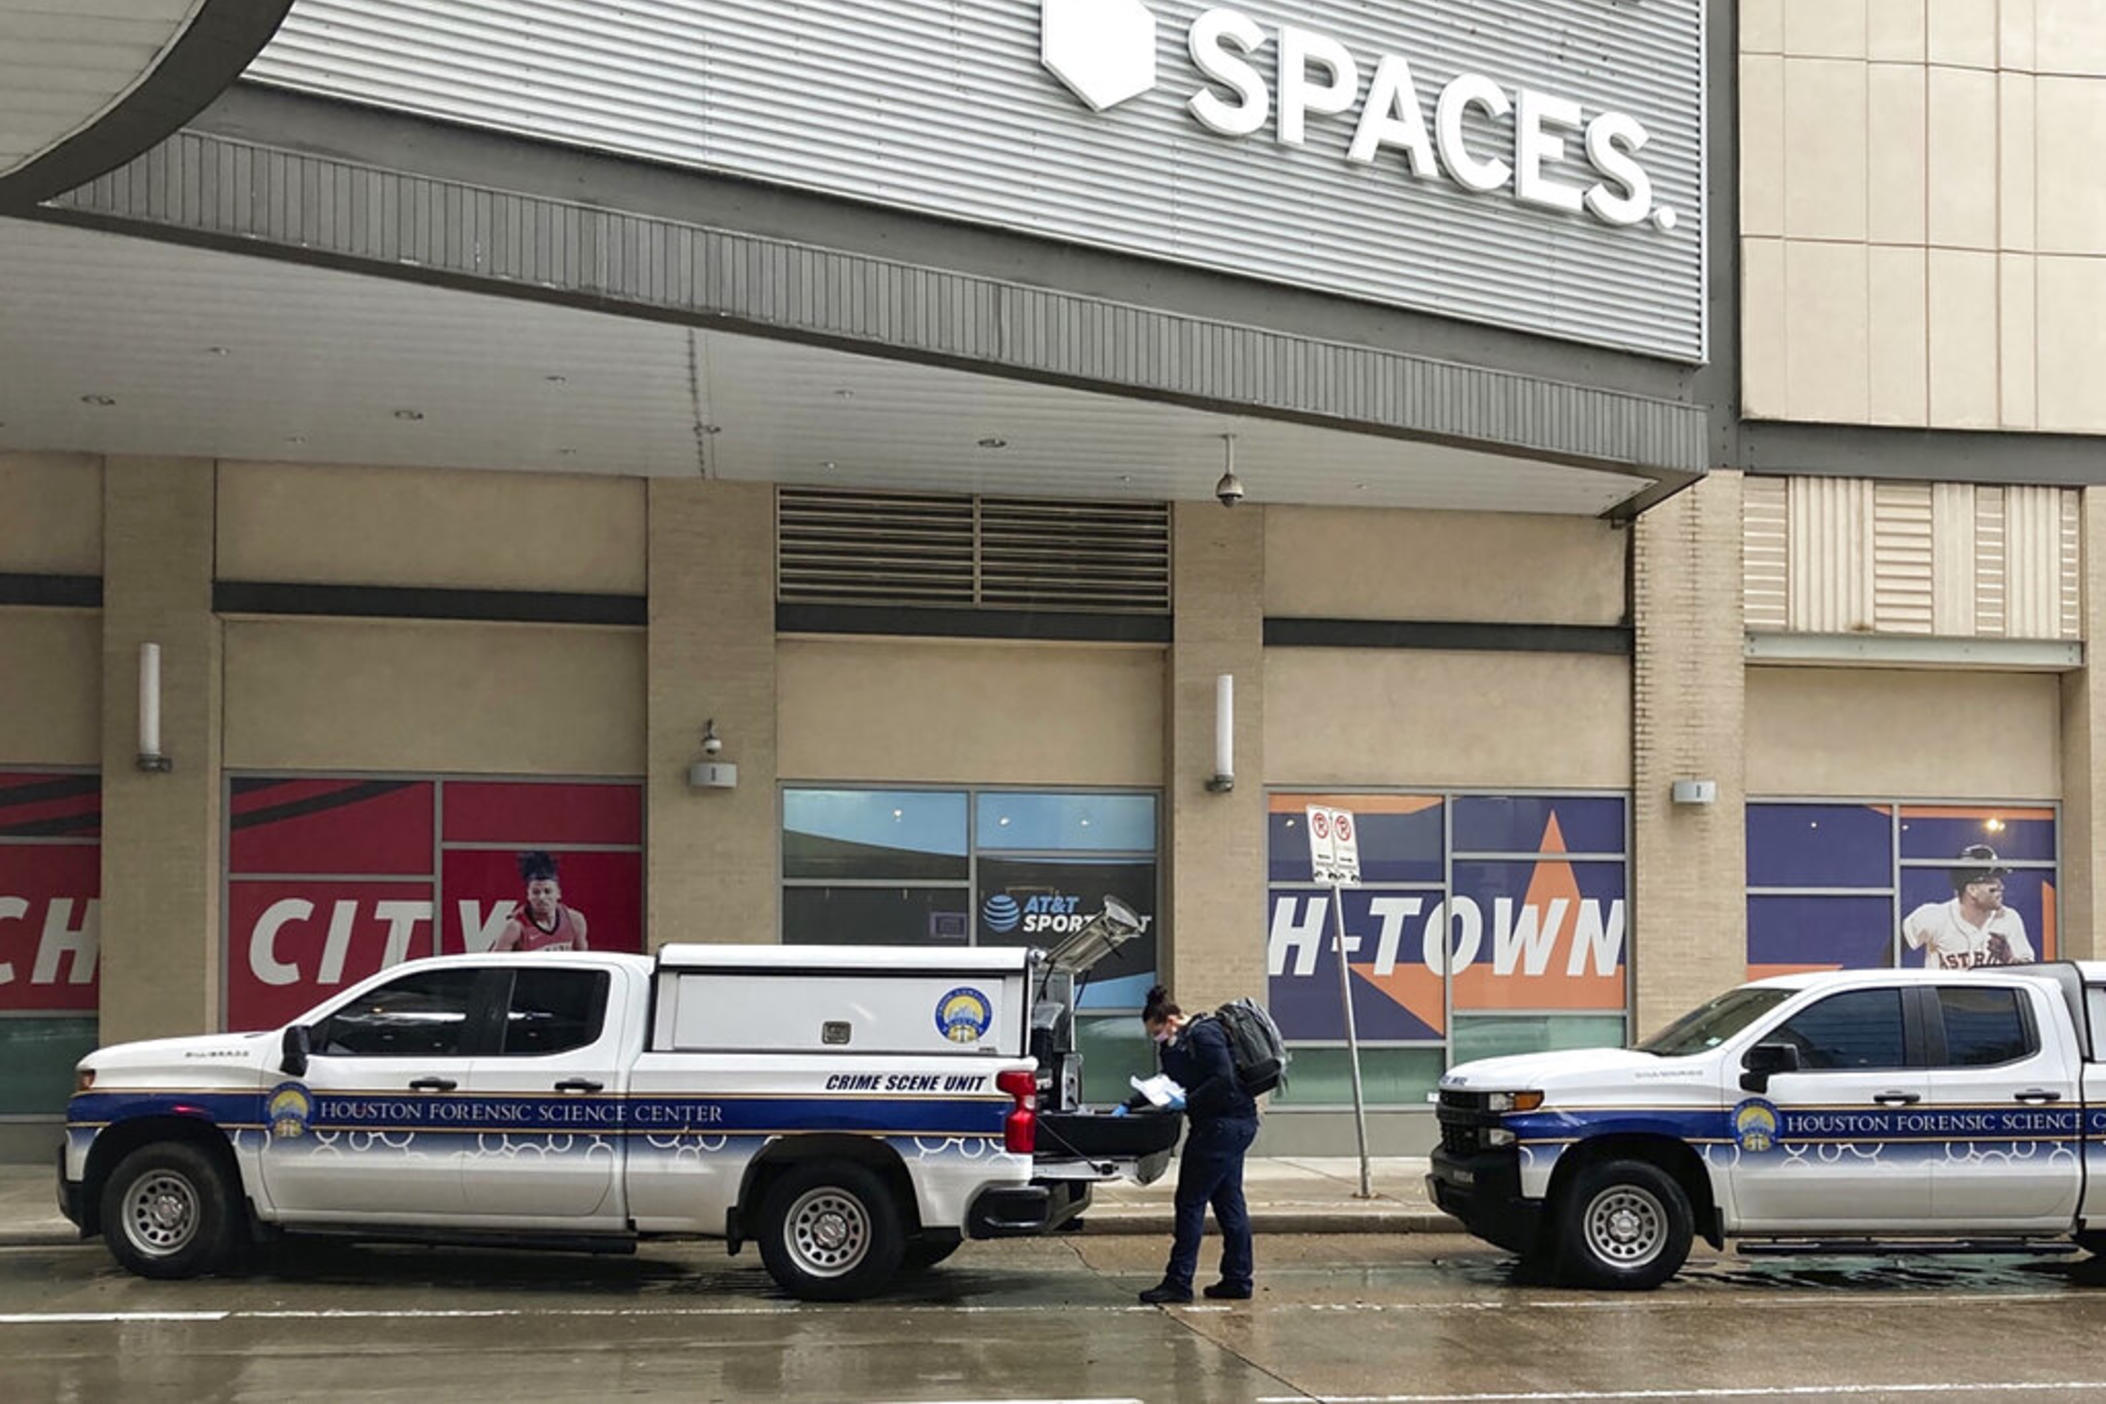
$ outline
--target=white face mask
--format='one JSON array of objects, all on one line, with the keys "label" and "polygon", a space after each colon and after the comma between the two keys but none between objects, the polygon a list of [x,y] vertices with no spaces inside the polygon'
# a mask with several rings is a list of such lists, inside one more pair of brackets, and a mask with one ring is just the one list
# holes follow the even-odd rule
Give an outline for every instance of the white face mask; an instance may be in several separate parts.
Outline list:
[{"label": "white face mask", "polygon": [[1167,1025],[1150,1035],[1157,1044],[1167,1044],[1175,1035],[1175,1029]]}]

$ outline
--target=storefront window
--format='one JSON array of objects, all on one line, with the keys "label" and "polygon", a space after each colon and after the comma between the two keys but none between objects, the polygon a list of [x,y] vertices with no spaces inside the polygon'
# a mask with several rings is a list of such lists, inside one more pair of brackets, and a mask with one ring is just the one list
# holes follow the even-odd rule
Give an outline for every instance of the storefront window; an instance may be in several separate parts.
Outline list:
[{"label": "storefront window", "polygon": [[1747,962],[1749,978],[1800,971],[1938,965],[1954,968],[2054,957],[2056,950],[2057,812],[2052,806],[1967,803],[1757,801],[1747,805]]},{"label": "storefront window", "polygon": [[[783,791],[783,940],[788,944],[832,942],[931,945],[1054,945],[1096,916],[1108,894],[1149,920],[1149,930],[1093,968],[1077,1002],[1085,1009],[1138,1011],[1157,970],[1157,799],[1152,793],[822,788]],[[1084,1059],[1093,1084],[1101,1077]]]},{"label": "storefront window", "polygon": [[1312,883],[1304,811],[1311,803],[1349,809],[1356,818],[1363,882],[1341,894],[1351,996],[1370,1105],[1421,1105],[1447,1065],[1490,1054],[1621,1044],[1626,1036],[1627,800],[1621,795],[1280,793],[1269,796],[1268,992],[1271,1009],[1296,1054],[1282,1105],[1341,1105],[1351,1102],[1330,888]]},{"label": "storefront window", "polygon": [[72,1090],[72,1065],[96,1047],[99,978],[100,778],[95,773],[0,771],[0,970],[11,976],[0,984],[0,1119],[61,1117]]}]

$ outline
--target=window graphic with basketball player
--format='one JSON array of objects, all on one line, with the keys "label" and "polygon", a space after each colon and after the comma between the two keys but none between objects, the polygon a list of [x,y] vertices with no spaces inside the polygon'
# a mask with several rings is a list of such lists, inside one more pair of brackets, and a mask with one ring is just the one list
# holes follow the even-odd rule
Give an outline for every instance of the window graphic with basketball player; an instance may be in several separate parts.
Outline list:
[{"label": "window graphic with basketball player", "polygon": [[588,922],[582,913],[563,903],[557,862],[550,853],[538,850],[519,853],[517,861],[520,876],[525,885],[525,902],[509,919],[492,949],[499,951],[588,951]]}]

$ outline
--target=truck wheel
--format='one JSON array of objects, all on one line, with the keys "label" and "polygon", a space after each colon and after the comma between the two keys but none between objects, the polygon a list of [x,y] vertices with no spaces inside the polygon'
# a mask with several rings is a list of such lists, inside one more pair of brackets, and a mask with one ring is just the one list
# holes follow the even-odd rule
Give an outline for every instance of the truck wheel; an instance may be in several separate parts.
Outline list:
[{"label": "truck wheel", "polygon": [[901,1272],[918,1272],[930,1269],[952,1256],[962,1246],[963,1236],[955,1232],[927,1231],[917,1237],[906,1245],[902,1259]]},{"label": "truck wheel", "polygon": [[760,1247],[765,1266],[786,1293],[804,1300],[833,1301],[861,1299],[882,1289],[896,1274],[904,1254],[905,1238],[898,1206],[885,1182],[869,1168],[848,1161],[810,1163],[793,1168],[770,1188],[763,1205]]},{"label": "truck wheel", "polygon": [[1609,1160],[1580,1169],[1561,1201],[1557,1233],[1560,1274],[1570,1285],[1621,1290],[1649,1290],[1670,1279],[1685,1261],[1693,1238],[1693,1216],[1685,1192],[1671,1175],[1648,1161]]},{"label": "truck wheel", "polygon": [[119,1264],[138,1276],[160,1279],[189,1278],[212,1270],[225,1260],[232,1248],[241,1215],[239,1199],[224,1170],[205,1149],[182,1141],[143,1145],[123,1158],[104,1186],[100,1205],[104,1239]]}]

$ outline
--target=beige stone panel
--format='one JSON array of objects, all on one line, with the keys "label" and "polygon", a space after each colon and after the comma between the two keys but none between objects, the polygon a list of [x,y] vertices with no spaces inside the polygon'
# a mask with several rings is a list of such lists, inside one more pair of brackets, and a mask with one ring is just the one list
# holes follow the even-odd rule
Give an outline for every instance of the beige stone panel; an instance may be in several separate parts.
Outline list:
[{"label": "beige stone panel", "polygon": [[2036,386],[2039,429],[2060,432],[2106,432],[2106,351],[2106,259],[2042,257],[2035,260],[2037,333]]},{"label": "beige stone panel", "polygon": [[1927,28],[1927,56],[1932,64],[1994,69],[1998,60],[1999,36],[1998,0],[1929,0],[1926,6]]},{"label": "beige stone panel", "polygon": [[1934,428],[1987,428],[1997,426],[2000,390],[1997,255],[1932,248],[1928,253],[1930,422]]},{"label": "beige stone panel", "polygon": [[98,765],[101,759],[101,620],[98,610],[0,608],[0,765]]},{"label": "beige stone panel", "polygon": [[640,479],[471,471],[225,462],[220,468],[219,515],[219,576],[233,580],[642,594],[645,589],[645,483]]},{"label": "beige stone panel", "polygon": [[1993,249],[1998,245],[1998,76],[1990,71],[1932,66],[1928,71],[1928,172],[1927,233],[1933,247]]},{"label": "beige stone panel", "polygon": [[[1747,783],[1749,795],[2051,800],[2060,795],[2059,681],[2051,674],[1815,668],[1757,667],[1747,672]],[[1977,747],[1954,746],[1954,731],[1991,717],[1996,744]]]},{"label": "beige stone panel", "polygon": [[548,625],[270,618],[226,622],[226,764],[231,768],[602,776],[633,776],[644,772],[645,646],[643,631]]},{"label": "beige stone panel", "polygon": [[2106,77],[2106,21],[2102,19],[2098,0],[2033,0],[2037,72]]},{"label": "beige stone panel", "polygon": [[[101,754],[102,798],[100,945],[100,1035],[105,1042],[212,1031],[221,1022],[222,628],[212,611],[215,468],[210,460],[110,457],[104,464]],[[139,770],[139,646],[148,641],[161,645],[161,749],[172,768],[155,773]]]},{"label": "beige stone panel", "polygon": [[92,455],[48,453],[0,453],[0,502],[7,504],[0,514],[0,573],[38,573],[99,576],[102,568],[102,494],[101,459]]},{"label": "beige stone panel", "polygon": [[1373,511],[1309,507],[1269,507],[1266,512],[1264,613],[1288,617],[1586,624],[1615,624],[1624,617],[1626,532],[1605,520],[1501,513]]},{"label": "beige stone panel", "polygon": [[1783,0],[1739,0],[1739,37],[1742,53],[1779,53],[1783,46]]},{"label": "beige stone panel", "polygon": [[1998,130],[1999,160],[1999,247],[2006,251],[2029,251],[2037,245],[2037,184],[2035,176],[2037,145],[2035,114],[2035,79],[2028,74],[2002,73],[1998,80],[1999,113]]},{"label": "beige stone panel", "polygon": [[1622,657],[1578,654],[1274,648],[1266,652],[1266,784],[1276,786],[1365,784],[1625,788],[1631,775],[1630,664]]},{"label": "beige stone panel", "polygon": [[1080,785],[1156,785],[1163,782],[1163,653],[1154,647],[886,639],[784,638],[777,648],[780,774],[787,781],[975,782]]},{"label": "beige stone panel", "polygon": [[1869,249],[1870,421],[1876,424],[1922,426],[1928,422],[1927,355],[1926,254],[1922,248],[1873,246]]},{"label": "beige stone panel", "polygon": [[1787,399],[1790,419],[1860,424],[1869,417],[1869,315],[1868,254],[1865,245],[1788,241],[1785,247]]},{"label": "beige stone panel", "polygon": [[[1636,525],[1633,680],[1637,725],[1633,747],[1633,848],[1632,953],[1636,1031],[1647,1034],[1698,1002],[1745,977],[1745,853],[1742,763],[1745,617],[1741,592],[1744,480],[1739,473],[1720,471],[1643,515]],[[1674,780],[1713,779],[1719,793],[1710,806],[1675,805],[1670,798]]]},{"label": "beige stone panel", "polygon": [[1740,166],[1742,233],[1752,235],[1778,236],[1784,233],[1784,183],[1786,154],[1784,142],[1784,60],[1773,55],[1743,55],[1740,61]]},{"label": "beige stone panel", "polygon": [[2003,69],[2029,74],[2037,69],[2036,23],[2034,0],[1999,0],[1998,64]]},{"label": "beige stone panel", "polygon": [[1742,240],[1742,359],[1744,412],[1751,418],[1785,419],[1790,413],[1787,384],[1785,266],[1785,245],[1781,240],[1747,239]]},{"label": "beige stone panel", "polygon": [[1868,102],[1868,65],[1858,61],[1794,57],[1784,60],[1784,220],[1786,236],[1796,239],[1864,240],[1867,230],[1868,136],[1863,118]]},{"label": "beige stone panel", "polygon": [[[2036,246],[2044,253],[2106,254],[2106,164],[2098,156],[2106,147],[2106,79],[2041,76],[2034,84],[2036,213]],[[2099,22],[2106,30],[2106,15]]]},{"label": "beige stone panel", "polygon": [[1869,0],[1867,15],[1867,55],[1871,60],[1920,64],[1924,62],[1926,50],[1926,0]]},{"label": "beige stone panel", "polygon": [[1874,243],[1921,244],[1925,239],[1926,163],[1926,70],[1916,65],[1873,64],[1868,71],[1869,149],[1879,155],[1871,162],[1867,195],[1869,237]]},{"label": "beige stone panel", "polygon": [[[2098,932],[2101,893],[2106,890],[2106,786],[2098,783],[2098,766],[2106,757],[2106,673],[2094,664],[2060,677],[2062,765],[2065,782],[2060,824],[2061,869],[2060,910],[2064,957],[2096,958],[2103,947]],[[2091,487],[2082,490],[2080,510],[2081,632],[2089,640],[2106,639],[2106,489]],[[2088,663],[2097,656],[2087,647]]]},{"label": "beige stone panel", "polygon": [[2000,414],[2003,427],[2029,430],[2037,425],[2036,370],[2035,354],[2037,341],[2034,258],[2027,254],[2006,254],[1999,257]]},{"label": "beige stone panel", "polygon": [[1784,50],[1788,55],[1843,58],[1863,58],[1866,53],[1867,0],[1783,0]]}]

